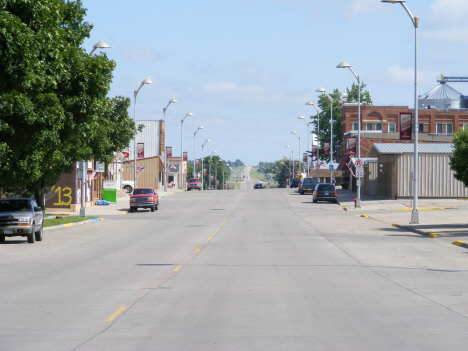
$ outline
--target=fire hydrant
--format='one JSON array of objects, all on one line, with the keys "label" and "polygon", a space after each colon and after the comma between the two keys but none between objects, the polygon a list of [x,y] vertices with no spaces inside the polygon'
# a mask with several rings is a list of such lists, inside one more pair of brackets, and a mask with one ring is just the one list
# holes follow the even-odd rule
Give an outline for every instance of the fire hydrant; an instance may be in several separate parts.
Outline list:
[{"label": "fire hydrant", "polygon": [[356,208],[357,199],[358,198],[354,198],[353,201],[354,201],[354,205]]}]

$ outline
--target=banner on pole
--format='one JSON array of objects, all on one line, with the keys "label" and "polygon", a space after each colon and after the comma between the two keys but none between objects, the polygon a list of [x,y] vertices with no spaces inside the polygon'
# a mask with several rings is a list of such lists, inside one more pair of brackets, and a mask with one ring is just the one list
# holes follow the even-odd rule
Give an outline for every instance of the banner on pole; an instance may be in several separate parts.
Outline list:
[{"label": "banner on pole", "polygon": [[328,142],[324,142],[324,155],[330,155],[330,143]]},{"label": "banner on pole", "polygon": [[166,148],[166,152],[167,158],[172,158],[172,147],[168,146]]},{"label": "banner on pole", "polygon": [[144,143],[138,143],[137,146],[137,157],[140,158],[144,158]]},{"label": "banner on pole", "polygon": [[187,152],[183,152],[183,161],[187,162],[186,161],[188,160],[188,156]]},{"label": "banner on pole", "polygon": [[400,140],[411,140],[412,138],[412,114],[410,113],[401,113],[400,116]]},{"label": "banner on pole", "polygon": [[303,162],[306,163],[307,163],[307,153],[303,153]]}]

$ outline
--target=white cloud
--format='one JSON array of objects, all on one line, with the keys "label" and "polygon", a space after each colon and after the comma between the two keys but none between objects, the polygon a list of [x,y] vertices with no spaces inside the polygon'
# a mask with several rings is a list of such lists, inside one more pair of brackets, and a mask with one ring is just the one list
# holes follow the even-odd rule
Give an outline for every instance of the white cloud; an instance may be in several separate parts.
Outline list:
[{"label": "white cloud", "polygon": [[428,40],[448,42],[467,43],[468,41],[468,30],[465,23],[466,19],[468,16],[468,1],[452,0],[434,0],[429,8],[428,14],[422,18],[423,22],[420,23],[420,27],[421,38]]},{"label": "white cloud", "polygon": [[123,57],[127,60],[132,61],[139,61],[143,60],[152,61],[157,61],[161,59],[161,56],[157,53],[151,48],[150,47],[140,48],[136,48],[134,47],[129,50],[125,50],[123,53]]},{"label": "white cloud", "polygon": [[436,21],[447,21],[447,23],[459,22],[464,22],[468,14],[468,2],[463,0],[435,0],[430,6],[431,18]]},{"label": "white cloud", "polygon": [[[381,79],[387,81],[392,84],[402,86],[406,86],[414,84],[414,67],[410,68],[404,68],[399,65],[393,65],[386,68],[384,72],[381,75]],[[429,86],[433,87],[437,84],[436,80],[438,75],[441,74],[437,72],[433,72],[418,70],[418,85],[423,86]]]},{"label": "white cloud", "polygon": [[380,1],[372,0],[355,0],[350,2],[346,9],[344,13],[344,18],[348,20],[358,16],[376,11],[380,8],[380,10],[382,5]]}]

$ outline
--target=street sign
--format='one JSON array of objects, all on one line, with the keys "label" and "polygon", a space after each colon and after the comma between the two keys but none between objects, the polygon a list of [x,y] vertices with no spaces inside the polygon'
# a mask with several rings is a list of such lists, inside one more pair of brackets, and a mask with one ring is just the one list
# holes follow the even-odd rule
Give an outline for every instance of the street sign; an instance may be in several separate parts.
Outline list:
[{"label": "street sign", "polygon": [[360,168],[363,167],[363,161],[361,159],[357,159],[355,162],[355,164],[356,168]]},{"label": "street sign", "polygon": [[359,179],[357,180],[356,181],[356,186],[359,186],[360,188],[361,184],[361,180]]},{"label": "street sign", "polygon": [[364,173],[363,170],[356,170],[356,172],[355,176],[358,178],[364,177]]},{"label": "street sign", "polygon": [[334,168],[333,165],[329,165],[329,170],[332,171],[333,171]]}]

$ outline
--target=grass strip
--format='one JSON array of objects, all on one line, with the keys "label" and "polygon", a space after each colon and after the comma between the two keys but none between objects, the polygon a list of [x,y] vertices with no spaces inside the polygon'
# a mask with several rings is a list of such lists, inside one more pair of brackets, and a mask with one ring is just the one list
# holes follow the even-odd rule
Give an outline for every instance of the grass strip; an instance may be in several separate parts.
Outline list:
[{"label": "grass strip", "polygon": [[66,224],[72,223],[76,223],[91,219],[98,218],[99,217],[88,217],[70,216],[66,216],[68,217],[50,219],[44,220],[44,227],[49,227]]}]

